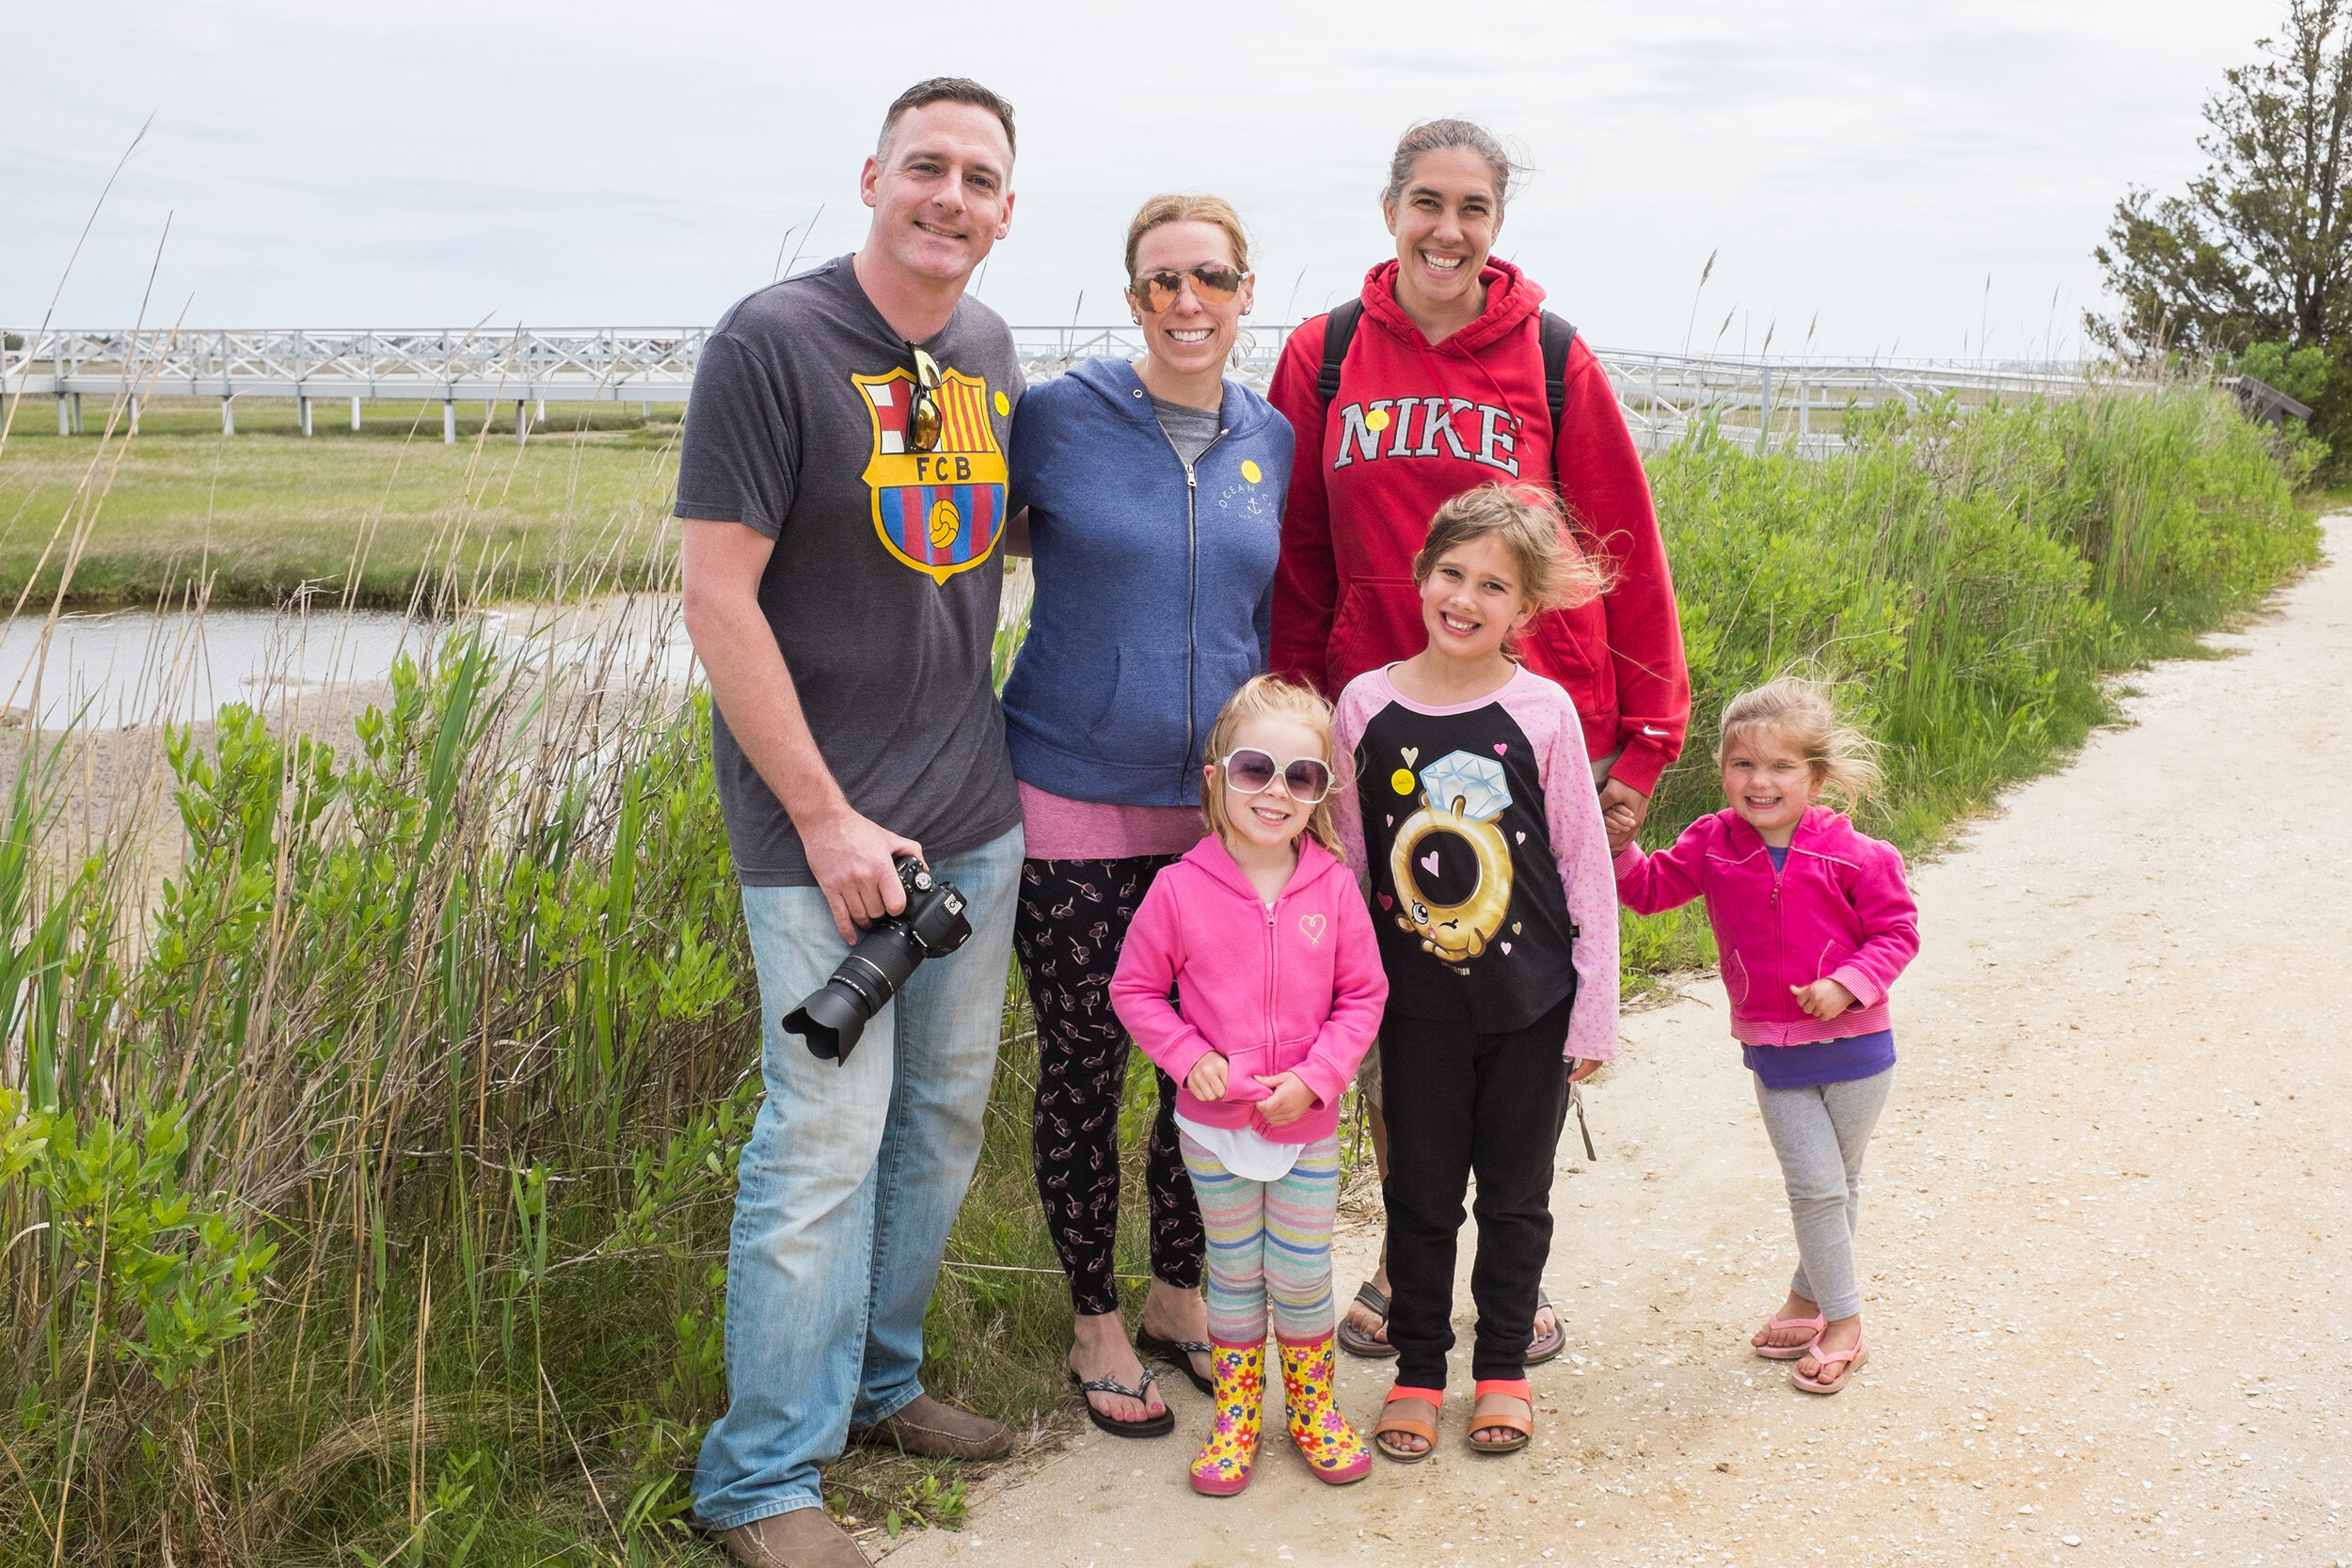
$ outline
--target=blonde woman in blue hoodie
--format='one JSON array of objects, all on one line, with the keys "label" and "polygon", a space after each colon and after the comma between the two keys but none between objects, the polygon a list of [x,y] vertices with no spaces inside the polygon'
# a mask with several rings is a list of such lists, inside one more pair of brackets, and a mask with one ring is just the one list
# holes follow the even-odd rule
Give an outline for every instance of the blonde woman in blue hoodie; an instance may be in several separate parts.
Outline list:
[{"label": "blonde woman in blue hoodie", "polygon": [[1049,1227],[1073,1289],[1074,1325],[1070,1365],[1096,1425],[1120,1436],[1158,1437],[1174,1427],[1142,1356],[1162,1359],[1210,1391],[1201,1223],[1172,1119],[1177,1087],[1162,1073],[1146,1161],[1152,1280],[1136,1341],[1129,1344],[1111,1267],[1120,1200],[1119,1120],[1130,1043],[1110,1006],[1109,986],[1129,925],[1153,878],[1204,835],[1200,792],[1209,732],[1228,698],[1266,665],[1275,569],[1293,449],[1291,425],[1262,398],[1223,374],[1252,293],[1246,231],[1232,207],[1211,195],[1154,196],[1136,214],[1126,234],[1127,302],[1146,343],[1138,360],[1089,359],[1024,395],[1010,439],[1010,488],[1027,509],[1008,532],[1008,548],[1033,556],[1035,588],[1030,630],[1003,694],[1007,734],[1022,800],[1026,842],[1015,942],[1039,1028],[1033,1169]]}]

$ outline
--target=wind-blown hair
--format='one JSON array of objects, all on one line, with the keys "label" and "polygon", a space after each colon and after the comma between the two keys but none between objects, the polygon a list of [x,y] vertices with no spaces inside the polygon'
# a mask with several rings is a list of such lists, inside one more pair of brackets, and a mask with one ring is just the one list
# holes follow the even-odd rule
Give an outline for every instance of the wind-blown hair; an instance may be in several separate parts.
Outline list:
[{"label": "wind-blown hair", "polygon": [[1828,685],[1793,676],[1784,676],[1736,697],[1724,708],[1715,757],[1719,768],[1743,731],[1763,729],[1788,745],[1806,760],[1817,787],[1840,795],[1849,810],[1879,787],[1883,774],[1873,755],[1877,743],[1838,716]]},{"label": "wind-blown hair", "polygon": [[1570,537],[1554,497],[1537,486],[1497,482],[1459,493],[1439,505],[1411,568],[1416,586],[1425,583],[1446,552],[1487,536],[1499,539],[1515,559],[1523,599],[1538,610],[1575,608],[1605,594],[1612,582],[1609,570]]}]

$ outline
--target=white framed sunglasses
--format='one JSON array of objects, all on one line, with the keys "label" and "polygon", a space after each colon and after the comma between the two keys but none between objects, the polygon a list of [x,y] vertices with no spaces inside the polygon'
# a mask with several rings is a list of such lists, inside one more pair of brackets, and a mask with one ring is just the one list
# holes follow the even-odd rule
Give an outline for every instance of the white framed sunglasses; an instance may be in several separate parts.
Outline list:
[{"label": "white framed sunglasses", "polygon": [[1248,796],[1263,793],[1279,777],[1292,800],[1310,806],[1322,802],[1332,785],[1330,766],[1318,757],[1299,757],[1281,764],[1265,752],[1253,748],[1238,748],[1218,761],[1230,784]]}]

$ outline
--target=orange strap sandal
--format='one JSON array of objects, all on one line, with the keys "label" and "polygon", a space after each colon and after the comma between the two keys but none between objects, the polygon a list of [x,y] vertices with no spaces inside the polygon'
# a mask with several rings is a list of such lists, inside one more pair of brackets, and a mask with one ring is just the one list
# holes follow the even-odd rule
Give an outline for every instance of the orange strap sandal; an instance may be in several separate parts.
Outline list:
[{"label": "orange strap sandal", "polygon": [[[1469,1446],[1476,1452],[1497,1454],[1516,1451],[1528,1446],[1534,1433],[1534,1408],[1531,1385],[1525,1378],[1511,1380],[1479,1380],[1474,1386],[1473,1403],[1470,1417]],[[1505,1398],[1522,1402],[1528,1413],[1523,1417],[1504,1409],[1489,1408],[1488,1401]],[[1497,1428],[1506,1429],[1517,1435],[1504,1440],[1480,1439],[1477,1433]]]},{"label": "orange strap sandal", "polygon": [[[1436,1418],[1442,1406],[1443,1394],[1441,1389],[1413,1387],[1400,1385],[1391,1389],[1384,1402],[1383,1414],[1373,1433],[1375,1444],[1387,1458],[1402,1464],[1416,1464],[1427,1459],[1434,1450],[1437,1434]],[[1430,1407],[1431,1417],[1426,1420],[1410,1415],[1391,1413],[1387,1407],[1400,1401],[1423,1402]],[[1400,1449],[1385,1439],[1390,1433],[1421,1438],[1424,1446],[1418,1450]]]}]

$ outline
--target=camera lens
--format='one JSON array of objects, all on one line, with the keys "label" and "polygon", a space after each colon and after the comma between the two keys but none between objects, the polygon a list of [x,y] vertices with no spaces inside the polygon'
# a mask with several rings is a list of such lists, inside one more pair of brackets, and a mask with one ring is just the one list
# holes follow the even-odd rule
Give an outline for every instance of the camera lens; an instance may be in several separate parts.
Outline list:
[{"label": "camera lens", "polygon": [[856,1044],[871,1013],[863,996],[836,977],[808,998],[783,1022],[786,1030],[803,1037],[811,1053],[821,1059],[839,1060]]},{"label": "camera lens", "polygon": [[864,1025],[885,1006],[920,962],[921,952],[902,923],[894,917],[869,930],[843,959],[826,984],[783,1020],[786,1031],[802,1036],[812,1053],[821,1059],[843,1061],[859,1041]]}]

